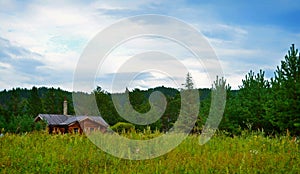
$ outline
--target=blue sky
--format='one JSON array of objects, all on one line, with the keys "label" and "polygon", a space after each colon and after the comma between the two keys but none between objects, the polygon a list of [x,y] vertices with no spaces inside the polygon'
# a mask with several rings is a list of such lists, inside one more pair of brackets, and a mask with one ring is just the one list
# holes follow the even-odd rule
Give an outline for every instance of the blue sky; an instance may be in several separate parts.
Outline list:
[{"label": "blue sky", "polygon": [[[300,7],[297,1],[286,0],[262,1],[252,1],[248,3],[244,1],[179,1],[175,0],[169,1],[83,1],[12,1],[0,0],[0,90],[16,87],[48,86],[59,87],[69,90],[73,90],[73,77],[79,57],[90,40],[100,31],[124,18],[144,14],[156,14],[170,16],[185,22],[192,26],[204,35],[214,50],[220,61],[226,79],[233,88],[237,90],[246,73],[253,69],[256,73],[261,69],[265,70],[268,78],[272,77],[274,71],[281,61],[292,43],[300,48]],[[122,63],[127,61],[133,56],[146,50],[158,50],[177,55],[190,71],[197,87],[211,87],[210,83],[201,67],[196,67],[191,57],[172,44],[160,39],[139,38],[128,42],[116,49],[111,54],[109,60],[102,65],[105,67],[99,69],[95,79],[95,86],[98,85],[109,91],[113,79],[118,73],[120,78],[125,77],[129,74],[136,73],[136,78],[130,81],[129,88],[147,88],[161,85],[174,87],[178,87],[163,73],[147,71],[143,72],[118,71]],[[181,80],[183,84],[184,80],[180,76],[172,78]],[[81,89],[89,92],[92,87]],[[136,66],[147,62],[136,62]]]}]

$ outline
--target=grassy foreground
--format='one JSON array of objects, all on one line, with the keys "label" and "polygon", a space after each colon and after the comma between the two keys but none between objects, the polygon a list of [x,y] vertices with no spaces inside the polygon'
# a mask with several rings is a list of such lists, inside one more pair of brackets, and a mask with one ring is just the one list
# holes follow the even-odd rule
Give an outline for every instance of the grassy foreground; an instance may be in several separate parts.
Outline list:
[{"label": "grassy foreground", "polygon": [[198,136],[189,136],[180,146],[163,156],[154,159],[148,160],[135,161],[120,159],[107,154],[95,146],[85,136],[77,135],[49,135],[43,132],[37,132],[21,135],[7,134],[0,138],[0,173],[300,173],[300,158],[299,141],[295,141],[290,137],[284,136],[273,138],[265,137],[259,134],[245,135],[233,138],[222,135],[218,135],[214,137],[206,144],[201,147],[198,143]]}]

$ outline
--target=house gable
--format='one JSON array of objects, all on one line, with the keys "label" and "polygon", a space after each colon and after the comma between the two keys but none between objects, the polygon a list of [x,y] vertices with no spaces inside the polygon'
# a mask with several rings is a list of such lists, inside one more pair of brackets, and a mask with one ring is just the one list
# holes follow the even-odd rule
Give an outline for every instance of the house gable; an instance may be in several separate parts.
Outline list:
[{"label": "house gable", "polygon": [[95,131],[107,132],[106,131],[106,130],[108,126],[103,124],[104,123],[100,122],[94,120],[90,118],[86,118],[82,120],[79,123],[81,127],[81,129],[82,127],[85,133],[89,133]]}]

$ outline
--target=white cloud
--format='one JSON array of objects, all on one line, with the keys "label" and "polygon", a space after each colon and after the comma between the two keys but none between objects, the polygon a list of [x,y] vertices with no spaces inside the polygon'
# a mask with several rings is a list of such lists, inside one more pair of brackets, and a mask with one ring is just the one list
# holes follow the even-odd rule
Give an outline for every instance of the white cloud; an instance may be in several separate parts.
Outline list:
[{"label": "white cloud", "polygon": [[11,65],[7,63],[0,62],[0,68],[5,69],[10,69],[11,67]]},{"label": "white cloud", "polygon": [[[36,68],[42,73],[49,75],[39,82],[50,86],[61,85],[71,90],[72,76],[80,56],[86,44],[101,30],[126,16],[134,15],[138,13],[157,12],[163,15],[171,15],[192,24],[197,30],[201,31],[212,46],[220,60],[221,65],[228,81],[233,87],[237,88],[245,74],[250,70],[266,69],[270,70],[280,63],[290,44],[294,43],[299,46],[300,34],[288,31],[283,28],[271,26],[234,24],[220,19],[219,15],[211,5],[193,6],[182,1],[169,2],[159,1],[99,1],[84,2],[76,1],[34,1],[30,3],[15,1],[8,1],[0,0],[0,37],[8,39],[14,45],[20,48],[25,48],[29,53],[24,57],[9,52],[8,56],[14,59],[31,59],[44,63]],[[180,45],[160,38],[137,38],[124,43],[111,53],[98,74],[104,76],[111,73],[117,73],[122,66],[133,56],[146,51],[161,51],[175,57],[192,72],[196,82],[210,87],[206,72],[217,72],[215,60],[207,59],[204,52],[200,62]],[[11,76],[12,82],[2,76],[0,88],[9,88],[19,86],[37,85],[32,81],[32,77],[25,73],[18,72],[13,65],[1,60],[0,65],[0,70],[3,74]],[[151,72],[153,77],[135,81],[135,85],[142,87],[156,85],[166,79],[161,75]],[[134,66],[141,66],[148,61],[136,61],[134,65],[122,70],[124,74],[134,70]],[[169,65],[173,75],[176,71],[174,62],[169,60],[161,63]],[[181,31],[175,31],[186,38],[193,39],[189,34]],[[86,63],[85,70],[90,71],[90,64]],[[160,21],[154,21],[159,25],[164,23]],[[173,76],[180,79],[179,75]],[[99,84],[105,86],[110,86],[106,84]],[[167,29],[162,26],[161,30]],[[120,31],[126,33],[131,31]]]}]

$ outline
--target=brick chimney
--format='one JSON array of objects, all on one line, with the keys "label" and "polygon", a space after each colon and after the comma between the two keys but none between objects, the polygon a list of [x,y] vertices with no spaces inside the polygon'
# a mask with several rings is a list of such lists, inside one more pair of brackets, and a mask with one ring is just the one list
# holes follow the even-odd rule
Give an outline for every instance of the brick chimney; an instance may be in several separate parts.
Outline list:
[{"label": "brick chimney", "polygon": [[63,103],[63,115],[68,115],[68,109],[67,106],[68,108],[67,104],[67,100],[65,99]]}]

